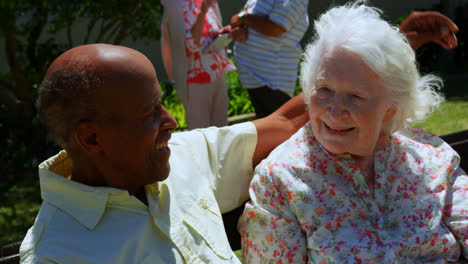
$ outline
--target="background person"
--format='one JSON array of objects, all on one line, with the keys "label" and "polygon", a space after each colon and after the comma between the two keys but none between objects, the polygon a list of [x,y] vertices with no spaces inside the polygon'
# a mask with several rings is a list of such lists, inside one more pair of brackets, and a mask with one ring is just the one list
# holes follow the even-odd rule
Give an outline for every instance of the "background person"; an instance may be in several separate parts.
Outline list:
[{"label": "background person", "polygon": [[380,10],[365,6],[360,1],[326,11],[315,23],[316,36],[306,48],[301,69],[301,82],[309,109],[310,122],[297,133],[277,148],[256,168],[250,189],[251,202],[247,204],[239,223],[242,240],[244,263],[445,263],[468,257],[468,175],[459,167],[460,157],[452,148],[437,136],[423,130],[408,128],[408,123],[423,120],[444,100],[436,90],[441,87],[441,79],[432,75],[420,75],[416,66],[415,54],[404,36],[380,18]]},{"label": "background person", "polygon": [[270,114],[291,98],[296,84],[299,58],[302,49],[299,43],[308,27],[309,23],[307,10],[308,0],[276,0],[272,1],[262,0],[248,0],[242,10],[231,18],[231,36],[236,42],[233,49],[238,69],[238,75],[242,85],[248,91],[258,119]]},{"label": "background person", "polygon": [[227,125],[227,90],[225,74],[236,69],[227,56],[225,49],[202,52],[215,39],[218,34],[229,31],[229,27],[223,29],[221,14],[216,0],[165,0],[161,2],[164,6],[161,46],[164,64],[170,80],[174,80],[178,97],[184,105],[188,127],[190,129],[212,126],[222,126]]}]

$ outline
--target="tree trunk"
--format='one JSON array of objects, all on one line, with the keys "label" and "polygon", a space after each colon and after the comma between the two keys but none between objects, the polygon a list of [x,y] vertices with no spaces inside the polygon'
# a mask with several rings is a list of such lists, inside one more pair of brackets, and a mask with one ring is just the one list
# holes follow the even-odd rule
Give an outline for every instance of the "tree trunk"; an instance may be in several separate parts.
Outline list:
[{"label": "tree trunk", "polygon": [[41,64],[37,60],[37,53],[36,55],[38,40],[47,21],[48,12],[47,8],[42,5],[38,5],[33,15],[32,20],[33,27],[28,37],[26,53],[29,61],[29,66],[36,70],[37,72],[41,71]]}]

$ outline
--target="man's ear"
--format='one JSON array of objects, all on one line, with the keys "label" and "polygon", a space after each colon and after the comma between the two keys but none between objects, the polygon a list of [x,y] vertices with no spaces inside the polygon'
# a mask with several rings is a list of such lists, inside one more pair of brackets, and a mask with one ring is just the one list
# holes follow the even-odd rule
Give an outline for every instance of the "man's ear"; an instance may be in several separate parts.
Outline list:
[{"label": "man's ear", "polygon": [[71,139],[76,148],[78,148],[82,151],[87,153],[93,155],[100,153],[102,149],[97,139],[97,134],[98,130],[97,125],[91,122],[86,121],[82,121],[77,125],[75,129],[72,133],[72,137]]}]

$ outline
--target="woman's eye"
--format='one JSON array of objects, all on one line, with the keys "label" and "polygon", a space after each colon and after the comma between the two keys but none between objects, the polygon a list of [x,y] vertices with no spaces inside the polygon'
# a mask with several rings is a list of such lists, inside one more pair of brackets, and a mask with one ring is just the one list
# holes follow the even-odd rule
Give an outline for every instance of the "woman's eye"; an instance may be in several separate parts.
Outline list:
[{"label": "woman's eye", "polygon": [[353,99],[360,100],[364,101],[365,99],[365,98],[358,94],[353,94],[351,95]]},{"label": "woman's eye", "polygon": [[330,95],[334,92],[332,90],[327,87],[321,87],[317,89],[317,95],[321,97],[325,97]]}]

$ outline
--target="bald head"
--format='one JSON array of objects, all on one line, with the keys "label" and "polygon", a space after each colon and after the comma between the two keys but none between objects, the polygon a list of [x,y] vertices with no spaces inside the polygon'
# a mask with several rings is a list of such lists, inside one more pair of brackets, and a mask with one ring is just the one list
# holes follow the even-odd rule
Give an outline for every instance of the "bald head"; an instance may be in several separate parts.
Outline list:
[{"label": "bald head", "polygon": [[125,47],[106,44],[90,44],[76,47],[67,51],[60,56],[52,63],[47,72],[46,77],[55,73],[66,70],[72,72],[78,72],[82,71],[102,76],[104,78],[125,78],[135,74],[138,75],[144,74],[155,75],[154,69],[150,61],[141,53],[135,50]]},{"label": "bald head", "polygon": [[113,94],[127,90],[141,82],[156,82],[156,76],[153,65],[142,53],[126,47],[103,44],[91,44],[73,48],[60,55],[50,66],[40,87],[37,104],[40,113],[47,126],[54,135],[57,142],[63,146],[67,141],[71,129],[79,122],[85,120],[92,120],[101,115],[99,106],[104,98],[111,98]]}]

